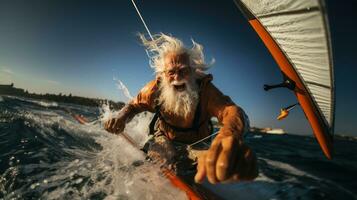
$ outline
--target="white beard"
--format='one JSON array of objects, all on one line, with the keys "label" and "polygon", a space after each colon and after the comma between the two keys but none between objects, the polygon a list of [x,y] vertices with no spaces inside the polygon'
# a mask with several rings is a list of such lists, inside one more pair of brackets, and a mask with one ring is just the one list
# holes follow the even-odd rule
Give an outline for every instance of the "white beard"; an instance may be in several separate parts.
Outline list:
[{"label": "white beard", "polygon": [[[159,102],[161,106],[165,111],[176,115],[180,117],[186,118],[192,114],[194,114],[199,100],[198,86],[194,80],[188,81],[173,82],[170,84],[166,78],[162,76],[162,82],[160,86],[161,94],[160,92]],[[184,91],[176,91],[172,84],[181,84],[185,83],[186,87]]]}]

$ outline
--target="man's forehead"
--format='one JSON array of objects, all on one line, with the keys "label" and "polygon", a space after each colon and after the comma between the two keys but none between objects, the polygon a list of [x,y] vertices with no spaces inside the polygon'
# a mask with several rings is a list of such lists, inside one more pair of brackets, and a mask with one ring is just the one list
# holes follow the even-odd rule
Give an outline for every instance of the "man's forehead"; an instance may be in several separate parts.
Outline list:
[{"label": "man's forehead", "polygon": [[180,53],[182,54],[174,53],[170,53],[166,54],[164,59],[166,67],[172,67],[181,66],[183,65],[188,66],[189,64],[189,57],[187,53]]}]

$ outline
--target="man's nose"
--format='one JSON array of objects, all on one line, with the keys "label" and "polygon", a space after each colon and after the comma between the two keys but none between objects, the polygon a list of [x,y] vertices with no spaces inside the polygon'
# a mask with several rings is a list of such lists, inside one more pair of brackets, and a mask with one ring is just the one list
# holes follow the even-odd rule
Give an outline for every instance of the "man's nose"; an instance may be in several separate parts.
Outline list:
[{"label": "man's nose", "polygon": [[182,75],[179,73],[175,73],[174,78],[174,80],[178,81],[182,79]]}]

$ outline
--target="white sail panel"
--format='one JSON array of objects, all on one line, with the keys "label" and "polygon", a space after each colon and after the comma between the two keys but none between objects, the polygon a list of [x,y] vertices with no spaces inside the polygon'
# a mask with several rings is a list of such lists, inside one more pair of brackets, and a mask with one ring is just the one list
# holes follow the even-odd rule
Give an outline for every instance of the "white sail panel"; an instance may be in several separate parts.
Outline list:
[{"label": "white sail panel", "polygon": [[328,124],[332,127],[333,119],[333,98],[332,65],[329,46],[329,40],[327,30],[324,20],[325,16],[322,12],[321,7],[318,0],[274,0],[261,0],[257,1],[247,0],[241,0],[245,5],[260,22],[270,34],[282,50],[301,78],[303,82],[309,91],[319,110],[322,114]]}]

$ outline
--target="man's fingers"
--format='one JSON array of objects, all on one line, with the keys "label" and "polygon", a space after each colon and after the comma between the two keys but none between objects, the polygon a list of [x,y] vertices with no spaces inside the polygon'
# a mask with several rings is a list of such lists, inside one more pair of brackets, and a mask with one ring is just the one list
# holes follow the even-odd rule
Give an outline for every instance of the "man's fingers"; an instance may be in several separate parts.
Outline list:
[{"label": "man's fingers", "polygon": [[105,122],[105,131],[106,129],[109,133],[110,130],[110,127],[111,119]]},{"label": "man's fingers", "polygon": [[108,128],[108,121],[105,121],[104,124],[104,129],[107,130]]},{"label": "man's fingers", "polygon": [[198,160],[197,171],[195,178],[195,182],[200,183],[203,181],[205,176],[207,176],[208,181],[213,184],[220,182],[224,183],[234,181],[250,180],[254,179],[258,174],[256,157],[252,150],[247,146],[243,143],[238,144],[239,142],[233,137],[227,137],[221,138],[218,136],[212,143],[210,148],[205,155],[201,155]]},{"label": "man's fingers", "polygon": [[247,180],[251,180],[255,179],[258,175],[259,173],[257,163],[256,155],[253,153],[252,152],[251,162],[251,166],[249,172],[248,170]]},{"label": "man's fingers", "polygon": [[216,167],[216,175],[218,180],[221,181],[225,181],[232,173],[233,167],[235,159],[231,159],[236,156],[237,149],[236,151],[235,138],[233,137],[228,137],[224,139],[223,139],[221,143],[222,147],[222,150],[219,155],[217,160]]},{"label": "man's fingers", "polygon": [[251,149],[247,148],[247,150],[244,155],[245,161],[245,167],[243,171],[242,172],[242,179],[245,180],[251,180],[255,178],[258,175],[257,164],[256,156],[255,155]]},{"label": "man's fingers", "polygon": [[114,134],[117,134],[118,130],[118,121],[119,123],[118,119],[115,119],[115,121],[112,128]]},{"label": "man's fingers", "polygon": [[206,175],[205,164],[206,154],[201,154],[203,155],[199,156],[198,160],[197,169],[196,175],[195,175],[194,179],[196,183],[202,183]]},{"label": "man's fingers", "polygon": [[112,119],[108,120],[105,124],[105,129],[109,132],[113,133],[115,132],[116,122],[117,124],[117,119]]},{"label": "man's fingers", "polygon": [[125,126],[125,123],[124,125],[120,118],[113,118],[105,122],[104,126],[105,130],[106,130],[111,133],[118,134],[122,131],[123,131],[123,130]]},{"label": "man's fingers", "polygon": [[115,125],[115,129],[114,133],[116,134],[120,134],[118,133],[122,132],[123,128],[121,121],[117,120],[116,124]]},{"label": "man's fingers", "polygon": [[256,163],[256,158],[253,152],[245,145],[243,145],[240,149],[239,156],[239,160],[236,166],[236,174],[234,174],[233,178],[235,181],[246,180],[250,180],[255,178],[257,174]]},{"label": "man's fingers", "polygon": [[219,152],[221,148],[221,145],[219,140],[216,140],[219,138],[215,138],[217,139],[213,141],[210,148],[207,153],[206,159],[205,160],[206,172],[208,180],[210,183],[215,184],[218,182],[216,175],[216,163]]},{"label": "man's fingers", "polygon": [[249,149],[245,147],[243,153],[242,159],[241,170],[239,174],[240,174],[240,179],[243,180],[247,180],[248,174],[248,173],[250,170],[252,166],[251,165],[252,163],[251,159],[252,151]]},{"label": "man's fingers", "polygon": [[110,119],[106,121],[105,124],[105,129],[108,130],[110,129],[110,124],[112,120],[113,119]]},{"label": "man's fingers", "polygon": [[112,133],[115,133],[116,132],[117,122],[118,124],[118,119],[114,119],[112,120],[113,122],[111,124],[111,128],[110,128]]},{"label": "man's fingers", "polygon": [[112,125],[114,121],[115,120],[112,119],[108,120],[107,125],[107,130],[108,132],[112,132],[111,128],[112,130]]}]

